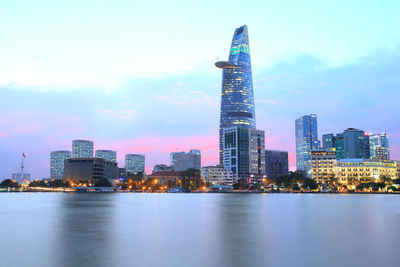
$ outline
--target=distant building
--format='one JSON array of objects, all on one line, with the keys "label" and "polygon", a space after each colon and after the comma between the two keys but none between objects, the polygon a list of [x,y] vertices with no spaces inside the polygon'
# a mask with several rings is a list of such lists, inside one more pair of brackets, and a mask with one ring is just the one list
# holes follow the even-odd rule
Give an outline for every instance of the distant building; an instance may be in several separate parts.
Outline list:
[{"label": "distant building", "polygon": [[363,131],[358,129],[352,128],[348,128],[343,132],[344,148],[344,158],[347,159],[352,159],[356,158],[369,159],[370,157],[370,153],[369,136]]},{"label": "distant building", "polygon": [[[21,173],[13,173],[11,179],[18,182],[19,183],[23,182],[21,178],[22,178],[22,177]],[[32,180],[31,179],[31,174],[27,173],[24,173],[23,176],[23,180],[28,181]]]},{"label": "distant building", "polygon": [[153,167],[153,172],[151,173],[164,172],[168,172],[173,171],[173,167],[165,165],[166,164],[158,164]]},{"label": "distant building", "polygon": [[217,166],[209,166],[205,167],[201,167],[201,175],[205,181],[211,185],[232,185],[233,183],[233,176],[232,172],[228,172],[225,168]]},{"label": "distant building", "polygon": [[121,180],[125,180],[127,178],[126,173],[126,169],[124,168],[118,168],[118,178],[123,179]]},{"label": "distant building", "polygon": [[270,150],[266,150],[265,152],[266,172],[266,176],[269,178],[275,178],[289,174],[288,153],[287,151]]},{"label": "distant building", "polygon": [[329,183],[332,178],[337,176],[337,160],[335,150],[335,148],[323,148],[325,149],[313,150],[311,153],[311,176],[308,177],[314,179],[318,183]]},{"label": "distant building", "polygon": [[101,158],[106,160],[116,162],[116,151],[110,150],[96,150],[95,153],[95,157]]},{"label": "distant building", "polygon": [[64,179],[71,181],[89,181],[96,182],[96,180],[104,179],[108,179],[110,182],[118,178],[118,167],[116,162],[108,161],[101,158],[88,157],[86,158],[74,158],[66,159],[64,165]]},{"label": "distant building", "polygon": [[67,159],[71,158],[71,151],[52,151],[50,154],[50,178],[52,179],[61,180],[63,179],[64,171],[64,161]]},{"label": "distant building", "polygon": [[200,171],[201,165],[201,157],[200,150],[195,149],[191,149],[189,153],[181,152],[172,152],[170,155],[172,162],[171,168],[172,166],[174,171],[184,171],[190,168],[199,169]]},{"label": "distant building", "polygon": [[223,165],[225,169],[233,174],[234,183],[238,179],[244,179],[248,181],[251,175],[256,175],[265,176],[265,138],[264,131],[246,127],[247,126],[234,126],[236,127],[223,128]]},{"label": "distant building", "polygon": [[336,153],[336,157],[337,159],[341,159],[345,158],[344,153],[344,140],[343,133],[341,133],[336,135],[332,134],[326,134],[322,135],[323,144],[323,148],[328,148],[326,149],[333,148],[334,148]]},{"label": "distant building", "polygon": [[375,159],[390,160],[389,143],[388,137],[387,136],[385,132],[383,132],[379,134],[369,134],[370,155],[370,159]]},{"label": "distant building", "polygon": [[306,115],[299,118],[295,121],[296,150],[296,155],[297,171],[306,171],[307,164],[311,159],[311,150],[320,148],[320,142],[318,139],[317,114],[309,114],[311,115]]},{"label": "distant building", "polygon": [[73,140],[72,143],[72,158],[89,157],[93,157],[93,141],[87,140]]},{"label": "distant building", "polygon": [[125,168],[127,173],[136,174],[140,172],[145,172],[145,156],[140,154],[127,154],[125,158]]}]

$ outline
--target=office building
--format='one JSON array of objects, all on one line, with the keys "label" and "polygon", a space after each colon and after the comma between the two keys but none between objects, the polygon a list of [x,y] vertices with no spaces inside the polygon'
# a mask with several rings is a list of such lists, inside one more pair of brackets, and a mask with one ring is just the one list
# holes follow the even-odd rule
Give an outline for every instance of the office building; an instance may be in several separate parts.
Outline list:
[{"label": "office building", "polygon": [[95,153],[95,157],[101,158],[106,160],[116,162],[116,151],[110,150],[96,150]]},{"label": "office building", "polygon": [[140,154],[127,154],[125,157],[125,168],[127,173],[136,174],[140,172],[144,173],[145,169],[145,156]]},{"label": "office building", "polygon": [[275,178],[289,174],[288,153],[287,151],[270,150],[266,150],[265,152],[266,172],[266,177],[269,178]]},{"label": "office building", "polygon": [[383,132],[379,134],[369,134],[370,155],[370,159],[375,159],[390,160],[389,145],[389,141],[387,136],[385,132]]},{"label": "office building", "polygon": [[64,161],[67,159],[71,158],[71,151],[52,151],[50,154],[50,178],[52,179],[61,180],[63,179],[64,171]]},{"label": "office building", "polygon": [[189,153],[181,152],[172,152],[170,155],[172,162],[171,168],[172,167],[174,171],[184,171],[190,168],[192,168],[200,170],[201,166],[201,155],[200,150],[195,149],[191,149]]},{"label": "office building", "polygon": [[91,157],[93,157],[93,142],[88,140],[73,140],[72,143],[72,158]]},{"label": "office building", "polygon": [[11,179],[19,183],[29,182],[31,179],[31,174],[27,173],[25,173],[24,172],[23,177],[22,179],[22,174],[20,173],[13,173]]},{"label": "office building", "polygon": [[243,125],[252,128],[256,129],[256,123],[254,99],[253,92],[252,75],[249,42],[248,29],[246,25],[244,25],[235,30],[232,41],[228,61],[219,61],[214,64],[222,70],[221,104],[219,141],[220,165],[224,165],[223,146],[223,129],[235,126]]},{"label": "office building", "polygon": [[370,153],[369,136],[363,131],[358,129],[352,128],[348,128],[343,132],[344,152],[344,158],[347,159],[361,158],[362,159],[369,159],[370,157]]},{"label": "office building", "polygon": [[297,171],[306,171],[306,168],[309,163],[311,159],[311,150],[320,148],[320,141],[318,140],[317,115],[315,114],[309,114],[311,115],[306,115],[299,118],[295,121],[296,150],[296,155]]},{"label": "office building", "polygon": [[203,177],[209,185],[232,185],[233,183],[233,176],[232,172],[227,171],[224,167],[216,166],[208,166],[206,167],[202,167],[201,170],[201,177]]},{"label": "office building", "polygon": [[337,159],[341,159],[345,158],[344,153],[344,140],[343,133],[341,133],[336,135],[332,134],[326,134],[322,135],[323,144],[323,148],[330,149],[330,148],[334,148],[336,153],[336,157]]},{"label": "office building", "polygon": [[264,131],[251,128],[244,126],[234,126],[236,127],[223,128],[223,165],[225,169],[233,174],[234,183],[238,179],[244,179],[249,182],[250,176],[265,176],[265,136]]},{"label": "office building", "polygon": [[89,182],[93,185],[99,180],[106,179],[112,182],[113,180],[118,178],[118,167],[116,162],[108,161],[101,158],[89,157],[85,158],[79,157],[81,158],[74,158],[66,159],[64,165],[64,179],[70,181]]}]

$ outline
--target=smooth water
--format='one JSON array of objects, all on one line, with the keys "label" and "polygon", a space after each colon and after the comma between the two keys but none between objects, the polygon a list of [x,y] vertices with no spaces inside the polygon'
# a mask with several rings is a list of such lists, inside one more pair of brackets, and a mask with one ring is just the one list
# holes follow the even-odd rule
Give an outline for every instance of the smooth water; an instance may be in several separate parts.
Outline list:
[{"label": "smooth water", "polygon": [[0,266],[38,266],[42,267],[71,266],[270,266],[400,266],[400,196],[394,195],[287,194],[170,194],[110,193],[0,193]]}]

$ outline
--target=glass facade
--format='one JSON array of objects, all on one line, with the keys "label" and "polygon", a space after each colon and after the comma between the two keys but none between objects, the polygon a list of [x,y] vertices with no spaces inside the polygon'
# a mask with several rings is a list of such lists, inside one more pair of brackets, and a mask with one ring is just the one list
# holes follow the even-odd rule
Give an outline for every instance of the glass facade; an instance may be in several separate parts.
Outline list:
[{"label": "glass facade", "polygon": [[370,155],[371,159],[375,159],[390,160],[389,145],[389,141],[387,136],[385,132],[378,134],[370,134],[369,137],[370,151]]},{"label": "glass facade", "polygon": [[58,179],[60,180],[64,178],[64,163],[65,159],[67,159],[71,158],[71,151],[54,151],[50,153],[50,178],[53,179]]},{"label": "glass facade", "polygon": [[307,166],[311,159],[311,150],[318,149],[320,146],[320,141],[318,140],[317,119],[317,114],[306,115],[301,117],[295,121],[296,148],[296,155],[297,171],[305,171],[308,169]]},{"label": "glass facade", "polygon": [[110,150],[96,150],[95,153],[95,157],[104,159],[109,161],[116,162],[116,151]]},{"label": "glass facade", "polygon": [[368,159],[370,158],[370,153],[369,136],[363,131],[358,129],[352,128],[348,128],[343,132],[343,136],[344,158],[347,159],[353,159],[357,158]]},{"label": "glass facade", "polygon": [[88,140],[73,140],[72,143],[72,158],[91,157],[93,157],[93,142]]},{"label": "glass facade", "polygon": [[248,30],[246,25],[244,25],[235,30],[231,45],[229,57],[229,61],[221,61],[216,63],[216,66],[223,69],[221,100],[220,129],[219,139],[220,151],[220,164],[223,165],[223,128],[244,125],[250,128],[256,128],[256,123],[253,90],[251,65],[249,43]]},{"label": "glass facade", "polygon": [[143,172],[144,174],[145,168],[145,157],[144,155],[136,154],[127,154],[125,158],[125,166],[126,172],[137,174],[139,172]]}]

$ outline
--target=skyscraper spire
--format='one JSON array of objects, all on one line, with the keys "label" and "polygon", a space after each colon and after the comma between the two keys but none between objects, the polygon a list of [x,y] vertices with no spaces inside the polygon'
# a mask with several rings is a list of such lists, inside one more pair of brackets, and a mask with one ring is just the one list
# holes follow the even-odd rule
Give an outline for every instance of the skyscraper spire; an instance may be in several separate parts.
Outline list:
[{"label": "skyscraper spire", "polygon": [[242,125],[251,128],[256,128],[256,123],[253,90],[251,64],[248,31],[247,26],[245,25],[236,29],[233,36],[229,57],[229,61],[219,61],[214,64],[223,70],[221,98],[220,131],[219,137],[220,153],[220,164],[223,165],[222,158],[223,143],[222,136],[222,129],[227,127],[238,126]]}]

